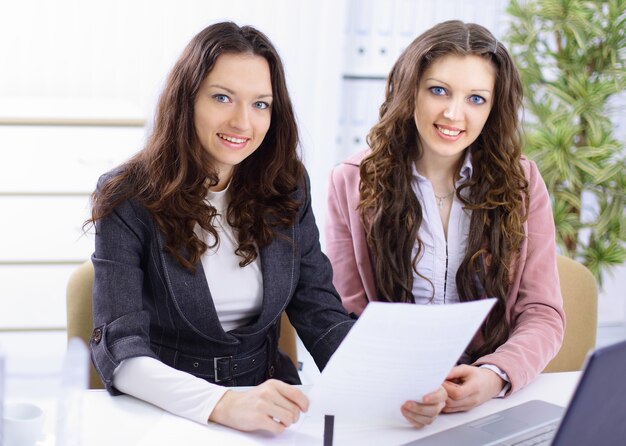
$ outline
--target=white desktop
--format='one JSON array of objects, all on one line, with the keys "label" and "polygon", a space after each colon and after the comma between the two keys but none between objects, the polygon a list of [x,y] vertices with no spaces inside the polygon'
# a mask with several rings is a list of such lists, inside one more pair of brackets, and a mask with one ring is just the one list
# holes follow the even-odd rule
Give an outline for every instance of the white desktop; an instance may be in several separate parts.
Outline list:
[{"label": "white desktop", "polygon": [[[203,425],[172,415],[154,406],[129,396],[111,397],[103,390],[87,390],[82,393],[82,423],[77,428],[84,444],[94,446],[118,444],[144,446],[155,446],[177,444],[207,444],[218,441],[222,444],[254,445],[265,444],[292,445],[323,444],[323,422],[305,418],[295,429],[290,428],[279,436],[260,433],[243,433],[215,424]],[[506,398],[492,400],[468,412],[456,414],[441,414],[432,425],[418,431],[407,424],[382,425],[373,419],[364,419],[358,423],[343,423],[341,419],[335,418],[334,435],[334,445],[371,444],[402,444],[499,411],[533,399],[539,399],[563,406],[567,405],[580,376],[580,372],[542,374],[527,387]],[[46,435],[37,446],[54,446],[56,400],[49,398],[29,398],[44,409],[46,416],[44,431]]]}]

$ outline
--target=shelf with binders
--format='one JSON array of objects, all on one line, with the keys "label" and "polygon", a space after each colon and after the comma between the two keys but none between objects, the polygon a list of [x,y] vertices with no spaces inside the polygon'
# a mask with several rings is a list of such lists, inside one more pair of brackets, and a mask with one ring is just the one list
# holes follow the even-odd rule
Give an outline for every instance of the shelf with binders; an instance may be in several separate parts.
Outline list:
[{"label": "shelf with binders", "polygon": [[345,57],[344,74],[350,76],[375,77],[386,77],[393,64],[404,49],[417,35],[416,30],[421,28],[422,14],[429,6],[426,1],[421,3],[414,0],[352,0],[349,5],[349,11],[345,34],[345,44],[344,51]]},{"label": "shelf with binders", "polygon": [[378,121],[379,109],[384,99],[385,77],[351,77],[342,79],[342,96],[338,143],[340,150],[341,159],[367,148],[366,138],[371,128]]}]

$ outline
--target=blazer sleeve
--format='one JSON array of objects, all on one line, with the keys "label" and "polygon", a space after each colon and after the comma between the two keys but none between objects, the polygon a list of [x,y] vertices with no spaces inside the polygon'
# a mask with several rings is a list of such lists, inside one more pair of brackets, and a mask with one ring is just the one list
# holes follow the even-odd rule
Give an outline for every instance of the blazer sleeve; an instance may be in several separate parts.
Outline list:
[{"label": "blazer sleeve", "polygon": [[529,212],[527,222],[527,241],[516,264],[515,276],[509,297],[510,333],[508,340],[492,354],[480,358],[475,365],[486,364],[494,364],[507,373],[511,383],[511,388],[507,395],[524,387],[540,373],[559,350],[563,340],[565,319],[556,260],[555,229],[550,198],[546,187],[534,162],[524,160],[529,182]]},{"label": "blazer sleeve", "polygon": [[349,315],[343,307],[340,299],[332,283],[333,272],[328,258],[322,253],[319,241],[319,234],[312,209],[309,180],[305,173],[302,202],[298,215],[298,221],[296,225],[296,234],[299,263],[299,276],[294,294],[287,308],[287,313],[304,344],[321,371],[355,322]]},{"label": "blazer sleeve", "polygon": [[[373,281],[371,270],[363,262],[358,260],[361,256],[367,256],[364,230],[359,216],[358,203],[354,198],[359,196],[359,167],[349,164],[341,164],[331,171],[328,188],[325,233],[326,252],[330,260],[334,272],[333,283],[342,298],[343,304],[347,311],[360,315],[368,304],[368,298],[361,273],[368,274]],[[360,234],[362,240],[356,240]]]},{"label": "blazer sleeve", "polygon": [[94,329],[90,342],[92,360],[106,387],[112,394],[120,393],[113,388],[113,372],[123,359],[140,356],[157,357],[150,348],[149,335],[150,317],[145,309],[142,297],[144,292],[143,285],[144,273],[141,264],[149,232],[145,216],[139,216],[141,210],[129,200],[120,204],[111,214],[96,222],[95,251],[92,257],[95,273],[93,292],[93,309]]}]

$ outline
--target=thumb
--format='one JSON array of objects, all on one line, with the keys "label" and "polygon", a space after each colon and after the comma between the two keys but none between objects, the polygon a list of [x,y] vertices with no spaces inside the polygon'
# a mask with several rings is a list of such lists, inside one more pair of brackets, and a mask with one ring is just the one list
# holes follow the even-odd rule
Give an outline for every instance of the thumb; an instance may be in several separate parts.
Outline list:
[{"label": "thumb", "polygon": [[465,366],[461,365],[460,366],[456,366],[451,369],[446,378],[448,381],[457,379],[462,378],[466,375],[464,368]]}]

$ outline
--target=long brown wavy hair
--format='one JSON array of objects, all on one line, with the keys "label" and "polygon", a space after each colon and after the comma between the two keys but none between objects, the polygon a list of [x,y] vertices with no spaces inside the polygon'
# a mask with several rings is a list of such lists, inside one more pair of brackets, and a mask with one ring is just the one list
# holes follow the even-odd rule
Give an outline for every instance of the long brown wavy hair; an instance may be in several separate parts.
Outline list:
[{"label": "long brown wavy hair", "polygon": [[[418,270],[418,260],[423,250],[423,244],[417,234],[423,218],[422,209],[412,187],[412,167],[422,154],[414,119],[416,91],[422,75],[435,60],[448,55],[477,55],[491,62],[497,71],[491,112],[480,135],[471,146],[473,173],[471,179],[457,188],[456,197],[472,212],[466,254],[455,276],[461,302],[497,296],[497,302],[481,329],[485,344],[471,354],[473,359],[492,352],[508,338],[509,326],[506,317],[506,300],[511,281],[511,268],[525,236],[523,226],[528,208],[528,184],[520,163],[521,147],[518,130],[519,113],[522,102],[522,86],[519,75],[505,47],[484,26],[448,20],[437,25],[417,37],[405,50],[393,67],[387,80],[385,100],[380,108],[380,119],[367,136],[371,152],[362,162],[360,168],[360,211],[366,231],[379,300],[393,302],[414,302],[412,291],[414,274],[422,278]],[[417,242],[417,253],[412,259],[412,251]],[[467,189],[467,199],[461,195],[462,189]]]},{"label": "long brown wavy hair", "polygon": [[213,236],[217,245],[218,234],[214,227],[216,209],[204,201],[210,186],[218,184],[218,175],[197,137],[194,125],[194,102],[200,86],[222,54],[252,54],[265,58],[269,64],[273,98],[270,127],[260,147],[236,167],[230,185],[231,199],[227,214],[228,223],[236,230],[238,241],[236,252],[242,259],[239,266],[245,266],[258,257],[258,249],[269,244],[275,235],[273,228],[293,224],[300,203],[291,197],[303,175],[303,168],[297,153],[298,133],[292,106],[286,84],[282,62],[275,48],[264,34],[249,26],[240,27],[228,21],[209,26],[196,35],[186,47],[170,73],[158,103],[153,129],[144,148],[114,172],[92,195],[92,214],[87,223],[97,222],[111,213],[123,200],[135,199],[148,209],[165,238],[165,250],[171,254],[185,267],[193,271],[208,246],[193,231],[197,224]]}]

